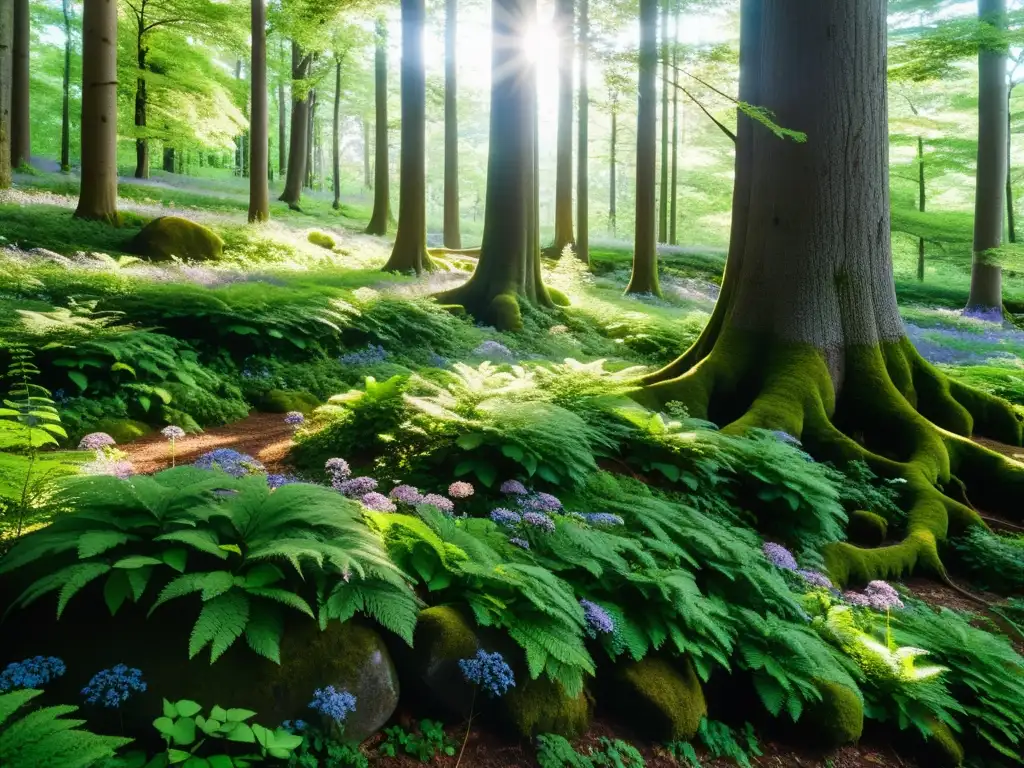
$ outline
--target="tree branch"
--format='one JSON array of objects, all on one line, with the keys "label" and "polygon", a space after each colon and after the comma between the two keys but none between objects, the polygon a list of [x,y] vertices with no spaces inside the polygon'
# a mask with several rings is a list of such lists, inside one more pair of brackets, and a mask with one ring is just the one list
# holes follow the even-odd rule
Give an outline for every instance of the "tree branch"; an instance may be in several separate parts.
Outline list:
[{"label": "tree branch", "polygon": [[737,139],[736,135],[727,127],[711,114],[705,106],[682,86],[678,84],[674,84],[676,88],[682,91],[693,103],[697,105],[706,116],[728,137],[732,140],[735,145]]}]

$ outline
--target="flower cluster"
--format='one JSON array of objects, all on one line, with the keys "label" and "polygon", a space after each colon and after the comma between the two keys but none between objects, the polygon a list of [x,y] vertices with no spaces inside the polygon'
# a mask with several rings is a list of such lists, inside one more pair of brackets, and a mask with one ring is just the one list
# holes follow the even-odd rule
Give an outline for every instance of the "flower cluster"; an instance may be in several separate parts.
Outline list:
[{"label": "flower cluster", "polygon": [[519,480],[505,480],[500,487],[500,492],[509,495],[528,495],[529,491]]},{"label": "flower cluster", "polygon": [[509,543],[520,548],[525,550],[529,550],[530,546],[529,541],[520,537],[513,537],[509,539]]},{"label": "flower cluster", "polygon": [[527,512],[522,515],[523,523],[546,532],[554,532],[556,527],[554,521],[547,515],[537,512]]},{"label": "flower cluster", "polygon": [[79,450],[100,450],[104,448],[116,445],[116,441],[108,434],[100,432],[89,434],[82,438],[78,446]]},{"label": "flower cluster", "polygon": [[202,455],[193,463],[196,468],[209,470],[218,469],[233,477],[239,478],[248,475],[257,474],[265,472],[265,468],[262,463],[250,456],[228,448],[219,448]]},{"label": "flower cluster", "polygon": [[618,515],[610,513],[588,513],[581,516],[587,524],[596,527],[614,527],[624,525],[624,519]]},{"label": "flower cluster", "polygon": [[799,448],[802,444],[800,440],[787,432],[780,430],[774,430],[771,434],[779,441]]},{"label": "flower cluster", "polygon": [[510,349],[499,342],[492,340],[482,342],[471,352],[474,357],[482,358],[493,361],[509,362],[513,360],[514,356]]},{"label": "flower cluster", "polygon": [[461,481],[456,481],[451,484],[448,489],[448,495],[455,499],[463,499],[468,498],[474,495],[475,491],[471,483]]},{"label": "flower cluster", "polygon": [[843,593],[843,598],[849,603],[856,606],[870,608],[880,612],[886,612],[893,609],[903,609],[904,605],[897,591],[887,582],[876,580],[869,583],[862,593],[850,591]]},{"label": "flower cluster", "polygon": [[389,494],[390,498],[399,503],[411,505],[422,503],[424,497],[417,488],[410,485],[404,484],[394,487]]},{"label": "flower cluster", "polygon": [[790,551],[783,546],[773,542],[764,542],[762,549],[765,556],[774,566],[784,570],[797,571],[798,567],[797,561]]},{"label": "flower cluster", "polygon": [[829,578],[820,572],[802,569],[797,569],[796,573],[803,578],[806,583],[814,587],[830,590],[835,588],[833,584]]},{"label": "flower cluster", "polygon": [[367,366],[382,363],[388,358],[389,353],[381,346],[372,344],[363,349],[348,353],[339,357],[338,362],[343,365],[350,366]]},{"label": "flower cluster", "polygon": [[540,512],[548,512],[546,513],[559,512],[562,508],[562,504],[558,498],[550,494],[542,492],[538,492],[521,499],[520,506],[524,509]]},{"label": "flower cluster", "polygon": [[502,697],[515,683],[513,671],[498,651],[490,654],[480,648],[474,657],[459,660],[458,664],[466,681],[477,686],[493,698]]},{"label": "flower cluster", "polygon": [[332,485],[334,489],[346,496],[353,498],[361,498],[377,489],[378,483],[374,478],[366,476],[353,477],[353,478],[338,480],[332,480]]},{"label": "flower cluster", "polygon": [[141,693],[146,691],[147,685],[142,679],[142,672],[138,669],[128,667],[124,664],[119,664],[109,669],[103,670],[94,675],[86,687],[81,690],[87,704],[102,706],[108,708],[118,708],[124,703],[135,693]]},{"label": "flower cluster", "polygon": [[325,464],[325,471],[331,476],[332,480],[343,480],[351,476],[351,471],[347,462],[341,458],[331,458]]},{"label": "flower cluster", "polygon": [[436,368],[447,368],[450,364],[449,360],[435,352],[431,351],[428,358],[430,366]]},{"label": "flower cluster", "polygon": [[434,507],[441,512],[450,516],[454,513],[454,502],[450,499],[442,495],[430,493],[423,496],[420,503]]},{"label": "flower cluster", "polygon": [[122,451],[114,450],[108,448],[96,450],[94,460],[81,465],[80,469],[84,474],[96,476],[112,476],[123,480],[132,476],[135,472],[134,466]]},{"label": "flower cluster", "polygon": [[295,720],[287,720],[281,723],[281,728],[293,734],[300,733],[304,731],[307,727],[307,724],[304,720],[299,719]]},{"label": "flower cluster", "polygon": [[0,694],[19,689],[38,689],[54,679],[63,675],[66,669],[62,660],[55,657],[36,656],[22,661],[9,664],[0,675]]},{"label": "flower cluster", "polygon": [[502,526],[511,527],[518,526],[522,521],[522,515],[506,508],[496,508],[490,514],[490,519],[497,524]]},{"label": "flower cluster", "polygon": [[297,428],[305,423],[305,418],[304,414],[298,411],[291,411],[286,414],[284,420],[285,424]]},{"label": "flower cluster", "polygon": [[592,638],[597,636],[597,634],[609,634],[613,632],[615,628],[614,621],[604,608],[588,600],[583,599],[579,601],[584,611],[584,616],[587,623],[588,633]]},{"label": "flower cluster", "polygon": [[328,686],[315,691],[313,701],[309,703],[309,708],[339,724],[343,723],[349,714],[356,710],[356,697],[344,689],[340,691],[333,686]]},{"label": "flower cluster", "polygon": [[161,435],[168,440],[172,442],[186,437],[185,431],[179,426],[170,425],[161,430]]},{"label": "flower cluster", "polygon": [[283,486],[301,482],[299,479],[291,475],[283,474],[271,474],[267,476],[267,482],[268,486],[271,490],[275,490]]},{"label": "flower cluster", "polygon": [[361,498],[361,503],[368,509],[373,511],[391,513],[397,510],[396,505],[387,497],[380,493],[374,491],[364,494]]}]

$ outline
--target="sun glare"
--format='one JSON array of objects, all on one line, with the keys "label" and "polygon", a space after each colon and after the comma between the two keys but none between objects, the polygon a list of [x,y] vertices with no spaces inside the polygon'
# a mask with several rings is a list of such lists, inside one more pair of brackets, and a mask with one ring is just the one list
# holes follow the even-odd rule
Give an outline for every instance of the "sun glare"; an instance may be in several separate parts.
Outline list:
[{"label": "sun glare", "polygon": [[532,64],[536,64],[546,57],[558,51],[558,40],[550,19],[540,19],[527,30],[524,39],[525,54],[528,61]]}]

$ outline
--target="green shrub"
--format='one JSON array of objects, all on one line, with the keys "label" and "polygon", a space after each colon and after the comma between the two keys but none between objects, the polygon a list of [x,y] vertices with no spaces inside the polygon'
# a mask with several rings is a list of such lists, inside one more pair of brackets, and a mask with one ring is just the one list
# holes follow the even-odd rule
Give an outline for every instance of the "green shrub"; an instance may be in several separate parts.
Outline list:
[{"label": "green shrub", "polygon": [[144,227],[130,243],[129,248],[131,252],[153,261],[166,261],[175,258],[190,261],[213,261],[222,257],[224,242],[215,232],[204,226],[183,218],[172,216],[165,216],[153,220]]},{"label": "green shrub", "polygon": [[425,719],[420,722],[418,732],[410,732],[398,725],[389,727],[384,729],[385,740],[378,746],[378,751],[381,756],[394,758],[404,754],[417,758],[420,762],[427,763],[442,755],[454,756],[456,743],[447,737],[440,722]]},{"label": "green shrub", "polygon": [[601,738],[596,746],[589,749],[586,753],[578,752],[566,738],[556,734],[543,734],[537,738],[538,750],[537,761],[541,768],[641,768],[646,764],[642,756],[635,747],[619,739]]},{"label": "green shrub", "polygon": [[242,398],[240,390],[233,385],[220,383],[208,389],[172,383],[165,387],[171,396],[170,403],[161,407],[161,418],[164,423],[177,425],[189,431],[203,427],[220,426],[238,421],[247,417],[249,413],[249,406]]},{"label": "green shrub", "polygon": [[[738,734],[727,724],[705,718],[701,722],[696,736],[713,758],[722,758],[733,761],[742,768],[752,768],[750,757],[757,757],[762,755],[757,737],[751,724],[746,722]],[[666,750],[678,761],[686,761],[682,764],[700,768],[701,763],[693,746],[689,741],[667,743]]]},{"label": "green shrub", "polygon": [[957,564],[979,586],[1005,594],[1011,594],[1024,588],[1024,535],[998,535],[978,526],[970,529],[965,536],[956,539],[953,543]]},{"label": "green shrub", "polygon": [[299,391],[288,391],[276,389],[269,391],[256,402],[257,409],[267,413],[288,413],[296,410],[307,415],[320,406],[320,401],[313,395],[307,392]]}]

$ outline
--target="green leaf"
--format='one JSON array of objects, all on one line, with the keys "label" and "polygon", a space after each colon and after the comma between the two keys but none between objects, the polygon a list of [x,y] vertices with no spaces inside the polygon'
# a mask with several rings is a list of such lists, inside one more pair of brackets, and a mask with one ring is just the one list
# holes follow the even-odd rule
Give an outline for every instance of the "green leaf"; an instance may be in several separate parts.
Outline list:
[{"label": "green leaf", "polygon": [[248,724],[238,721],[232,721],[235,726],[227,736],[227,740],[242,743],[255,743],[255,737],[251,728]]},{"label": "green leaf", "polygon": [[151,399],[144,395],[139,395],[137,399],[143,409],[147,414],[150,410],[151,406]]},{"label": "green leaf", "polygon": [[204,604],[190,637],[189,658],[193,658],[208,644],[211,648],[211,663],[215,662],[235,641],[243,633],[249,618],[249,598],[237,589],[217,596]]},{"label": "green leaf", "polygon": [[677,466],[669,464],[655,462],[651,464],[651,467],[659,471],[673,482],[678,482],[681,477],[681,470]]},{"label": "green leaf", "polygon": [[79,371],[68,371],[68,376],[71,381],[77,385],[80,391],[86,391],[88,384],[88,377]]},{"label": "green leaf", "polygon": [[132,375],[133,377],[137,378],[137,375],[134,369],[130,366],[124,363],[117,362],[112,365],[110,369],[112,372],[121,371],[126,371]]},{"label": "green leaf", "polygon": [[480,461],[476,463],[475,472],[481,483],[488,487],[492,487],[497,478],[497,470],[492,464]]},{"label": "green leaf", "polygon": [[227,710],[226,715],[226,720],[229,722],[233,722],[240,723],[252,718],[257,714],[255,711],[239,708],[232,708]]},{"label": "green leaf", "polygon": [[85,563],[68,570],[65,582],[59,594],[57,612],[57,618],[61,616],[69,600],[89,583],[110,571],[110,566],[105,563]]},{"label": "green leaf", "polygon": [[189,700],[182,700],[175,703],[176,708],[179,716],[190,718],[195,717],[202,709],[201,705],[196,702]]},{"label": "green leaf", "polygon": [[163,561],[153,557],[137,555],[124,558],[114,563],[113,567],[115,568],[128,570],[142,568],[147,566],[162,565]]},{"label": "green leaf", "polygon": [[162,699],[162,703],[163,717],[166,718],[174,719],[178,717],[178,712],[177,707],[173,703],[166,699]]},{"label": "green leaf", "polygon": [[127,542],[130,539],[128,535],[119,531],[88,531],[80,536],[78,543],[78,557],[83,560],[100,554]]},{"label": "green leaf", "polygon": [[218,705],[214,705],[211,710],[210,717],[223,722],[227,720],[227,713],[225,709]]},{"label": "green leaf", "polygon": [[183,548],[175,548],[164,551],[161,555],[163,562],[179,573],[184,573],[186,567],[187,551]]},{"label": "green leaf", "polygon": [[485,437],[482,433],[476,432],[471,432],[459,436],[456,441],[456,444],[461,448],[468,451],[476,449],[483,444]]},{"label": "green leaf", "polygon": [[519,446],[515,444],[502,444],[501,451],[505,456],[512,459],[517,462],[521,463],[524,456],[524,450]]},{"label": "green leaf", "polygon": [[112,616],[116,614],[127,598],[131,593],[131,586],[125,571],[114,571],[107,579],[104,586],[104,599],[109,610]]}]

